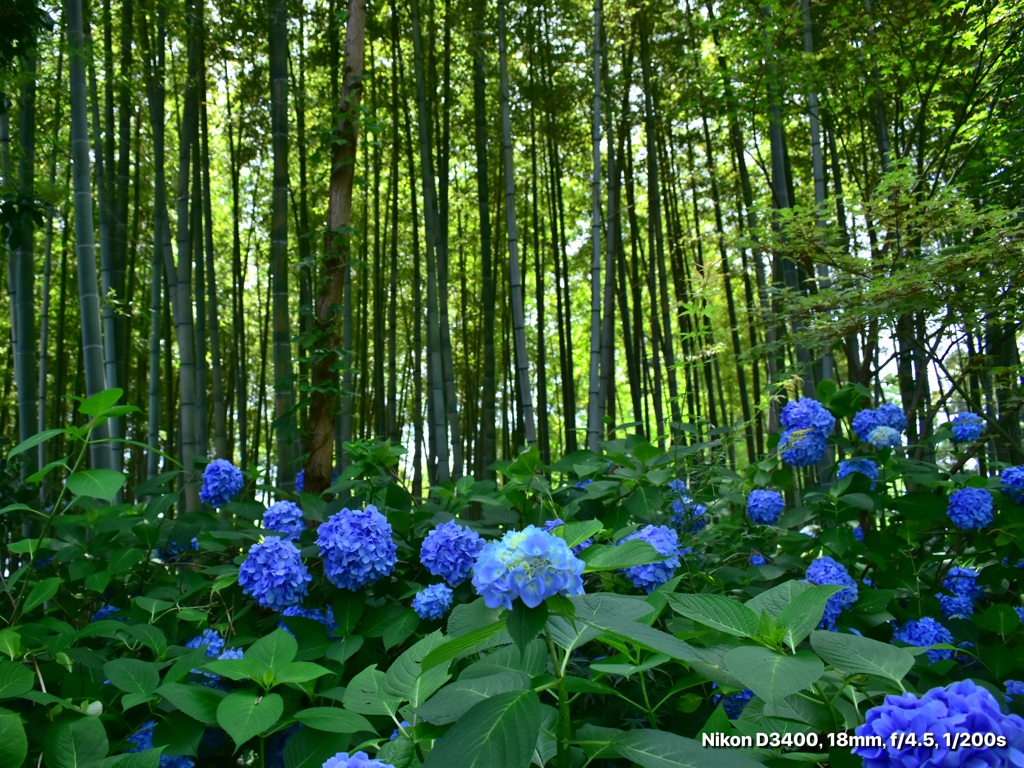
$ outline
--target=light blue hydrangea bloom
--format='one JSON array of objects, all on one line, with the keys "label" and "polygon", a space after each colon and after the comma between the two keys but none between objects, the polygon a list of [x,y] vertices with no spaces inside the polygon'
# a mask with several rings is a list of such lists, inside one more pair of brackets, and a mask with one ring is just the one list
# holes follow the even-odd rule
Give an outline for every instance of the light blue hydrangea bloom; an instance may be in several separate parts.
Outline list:
[{"label": "light blue hydrangea bloom", "polygon": [[[893,640],[920,647],[925,647],[940,644],[953,644],[953,639],[949,630],[933,618],[929,617],[909,621],[901,627],[894,631]],[[951,658],[954,652],[950,649],[933,649],[925,652],[932,663],[942,660]]]},{"label": "light blue hydrangea bloom", "polygon": [[870,436],[877,427],[886,427],[895,431],[898,435],[906,429],[907,421],[903,409],[899,406],[887,403],[874,410],[867,409],[859,412],[855,415],[852,425],[856,435],[862,441],[875,443]]},{"label": "light blue hydrangea bloom", "polygon": [[437,620],[443,617],[452,606],[453,598],[453,592],[446,584],[441,583],[431,585],[415,595],[412,606],[417,615],[424,619],[431,620]]},{"label": "light blue hydrangea bloom", "polygon": [[481,551],[473,567],[472,584],[489,608],[504,607],[511,610],[514,599],[519,598],[527,607],[534,608],[550,596],[557,594],[569,596],[583,594],[582,574],[586,564],[571,552],[563,539],[530,525],[521,531],[510,530],[498,541],[487,542]]},{"label": "light blue hydrangea bloom", "polygon": [[750,492],[747,499],[747,514],[753,523],[765,525],[775,525],[785,508],[785,500],[780,492],[769,490],[758,489]]},{"label": "light blue hydrangea bloom", "polygon": [[385,577],[393,571],[397,562],[397,547],[392,538],[392,528],[385,517],[371,504],[362,510],[342,509],[319,527],[317,542],[324,560],[324,569],[328,579],[338,587],[356,591]]},{"label": "light blue hydrangea bloom", "polygon": [[1008,680],[1004,683],[1006,690],[1007,696],[1006,698],[1009,703],[1010,700],[1010,696],[1024,695],[1024,682],[1015,680]]},{"label": "light blue hydrangea bloom", "polygon": [[642,588],[649,594],[672,578],[681,562],[681,555],[685,553],[680,549],[677,531],[665,526],[649,525],[618,541],[617,546],[627,541],[637,539],[649,542],[659,554],[669,558],[661,562],[634,566],[622,569],[626,576],[636,588]]},{"label": "light blue hydrangea bloom", "polygon": [[707,510],[705,505],[695,503],[688,490],[684,481],[679,479],[668,482],[668,487],[677,496],[672,502],[672,526],[684,533],[693,534],[698,533],[706,527],[708,520],[705,514]]},{"label": "light blue hydrangea bloom", "polygon": [[900,433],[893,428],[884,425],[875,427],[868,435],[868,442],[876,448],[880,449],[887,448],[896,448],[902,446],[902,439]]},{"label": "light blue hydrangea bloom", "polygon": [[225,641],[217,631],[213,629],[206,629],[199,635],[191,639],[186,643],[186,647],[194,649],[205,648],[206,655],[215,658],[224,650]]},{"label": "light blue hydrangea bloom", "polygon": [[307,585],[312,579],[302,560],[298,549],[290,542],[275,536],[266,536],[262,542],[253,546],[239,569],[238,582],[245,594],[254,598],[262,607],[280,612],[286,607],[300,603],[307,593]]},{"label": "light blue hydrangea bloom", "polygon": [[294,503],[283,499],[270,506],[266,511],[263,518],[263,527],[267,530],[279,533],[285,538],[292,540],[298,540],[305,529],[305,523],[302,510]]},{"label": "light blue hydrangea bloom", "polygon": [[241,471],[229,461],[224,459],[216,459],[207,465],[203,472],[200,498],[202,502],[214,507],[219,507],[229,502],[233,497],[237,495],[244,485],[244,477]]},{"label": "light blue hydrangea bloom", "polygon": [[1000,479],[1000,487],[1003,493],[1019,504],[1024,504],[1024,466],[1013,466],[1005,469],[1001,472]]},{"label": "light blue hydrangea bloom", "polygon": [[947,515],[956,527],[962,530],[971,530],[984,528],[994,520],[993,507],[993,498],[989,491],[979,488],[967,487],[953,492],[949,497],[947,511]]},{"label": "light blue hydrangea bloom", "polygon": [[808,567],[805,576],[806,580],[813,584],[833,584],[848,587],[831,596],[826,604],[823,616],[818,626],[833,631],[837,631],[837,620],[842,611],[853,606],[858,598],[858,587],[856,582],[849,574],[846,568],[829,556],[823,556],[813,561]]},{"label": "light blue hydrangea bloom", "polygon": [[953,419],[949,423],[953,435],[952,440],[956,444],[973,442],[981,436],[984,430],[985,422],[978,414],[971,412],[965,412],[959,414]]},{"label": "light blue hydrangea bloom", "polygon": [[837,474],[837,479],[841,479],[849,475],[856,473],[862,474],[871,481],[870,490],[875,490],[879,473],[878,465],[872,459],[851,459],[840,462],[839,468]]},{"label": "light blue hydrangea bloom", "polygon": [[470,577],[475,560],[485,543],[476,532],[453,521],[440,524],[429,532],[422,543],[420,560],[432,575],[443,577],[453,588],[464,582]]},{"label": "light blue hydrangea bloom", "polygon": [[393,764],[385,763],[376,759],[371,759],[365,751],[359,751],[351,755],[347,752],[340,752],[323,763],[322,768],[394,768]]}]

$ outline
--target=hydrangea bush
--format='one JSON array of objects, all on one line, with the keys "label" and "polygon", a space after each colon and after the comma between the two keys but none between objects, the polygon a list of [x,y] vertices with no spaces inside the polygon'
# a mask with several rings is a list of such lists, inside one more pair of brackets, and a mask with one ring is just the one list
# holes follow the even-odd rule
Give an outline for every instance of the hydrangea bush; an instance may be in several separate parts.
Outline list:
[{"label": "hydrangea bush", "polygon": [[[730,466],[729,451],[740,447],[712,439],[664,447],[634,435],[605,442],[600,455],[582,453],[544,465],[535,447],[498,466],[499,482],[478,482],[472,476],[434,487],[427,499],[412,499],[396,475],[399,447],[361,440],[347,445],[349,467],[338,498],[303,496],[300,510],[290,490],[257,486],[242,499],[245,475],[224,458],[194,478],[109,479],[109,486],[62,483],[63,495],[39,509],[38,490],[28,485],[0,517],[6,559],[0,590],[9,609],[0,614],[0,766],[200,768],[241,764],[260,768],[444,768],[469,763],[497,767],[728,765],[743,768],[795,764],[902,768],[1021,765],[1024,753],[1024,467],[965,464],[972,446],[951,444],[945,431],[917,453],[905,442],[906,416],[891,402],[868,408],[870,394],[856,387],[824,386],[782,408],[778,448]],[[66,472],[91,445],[88,431],[64,434],[79,454],[51,471]],[[203,504],[187,512],[177,483],[196,483]],[[957,444],[977,425],[969,418],[950,428]],[[117,399],[88,407],[101,416]]]}]

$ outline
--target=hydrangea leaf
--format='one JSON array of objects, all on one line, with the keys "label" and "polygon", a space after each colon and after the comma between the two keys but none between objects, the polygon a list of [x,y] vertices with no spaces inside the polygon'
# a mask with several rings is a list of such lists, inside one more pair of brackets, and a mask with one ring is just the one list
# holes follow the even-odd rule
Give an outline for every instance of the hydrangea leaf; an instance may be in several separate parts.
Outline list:
[{"label": "hydrangea leaf", "polygon": [[871,639],[850,634],[843,634],[825,631],[816,631],[811,633],[811,644],[813,649],[826,663],[849,674],[863,673],[882,676],[900,682],[914,664],[914,656],[905,649]]},{"label": "hydrangea leaf", "polygon": [[109,745],[107,736],[101,720],[97,717],[70,715],[58,720],[47,730],[43,756],[45,765],[49,768],[86,768],[101,761],[106,757]]},{"label": "hydrangea leaf", "polygon": [[336,707],[313,707],[296,712],[294,716],[297,721],[313,729],[334,733],[343,733],[348,734],[360,732],[374,733],[376,729],[361,715]]},{"label": "hydrangea leaf", "polygon": [[820,622],[829,598],[846,587],[830,584],[828,585],[816,585],[799,593],[776,618],[777,627],[785,631],[783,641],[795,651],[796,647]]},{"label": "hydrangea leaf", "polygon": [[237,691],[225,697],[217,707],[217,722],[233,739],[238,748],[251,738],[265,732],[277,722],[283,712],[284,707],[282,697],[275,693],[260,696],[251,691]]},{"label": "hydrangea leaf", "polygon": [[0,765],[19,768],[27,757],[28,745],[24,726],[18,714],[5,709],[0,709]]},{"label": "hydrangea leaf", "polygon": [[293,636],[281,629],[275,629],[272,633],[256,641],[245,653],[245,660],[250,663],[254,674],[261,676],[269,671],[279,676],[293,661],[297,652],[297,641]]},{"label": "hydrangea leaf", "polygon": [[644,729],[620,732],[611,740],[612,749],[621,756],[645,768],[757,768],[761,764],[732,749],[706,749],[697,741],[664,731]]},{"label": "hydrangea leaf", "polygon": [[68,476],[65,481],[68,488],[77,496],[92,498],[113,502],[115,498],[127,479],[126,475],[114,469],[98,469],[80,470]]},{"label": "hydrangea leaf", "polygon": [[397,697],[409,702],[414,708],[423,703],[450,679],[447,662],[424,670],[422,662],[427,654],[444,643],[444,637],[440,631],[436,631],[415,644],[404,652],[392,663],[385,676],[383,691],[386,695]]},{"label": "hydrangea leaf", "polygon": [[476,629],[449,640],[430,651],[422,660],[422,666],[425,670],[455,658],[460,655],[471,651],[486,642],[505,629],[506,619],[504,616],[492,624]]},{"label": "hydrangea leaf", "polygon": [[635,539],[616,546],[593,546],[583,551],[580,556],[586,563],[585,573],[617,569],[662,562],[670,558],[659,553],[649,542]]},{"label": "hydrangea leaf", "polygon": [[510,670],[483,677],[459,680],[443,687],[422,704],[416,707],[416,712],[424,720],[437,726],[456,722],[477,703],[502,693],[517,690],[526,690],[530,688],[531,680],[529,676],[519,670]]},{"label": "hydrangea leaf", "polygon": [[103,672],[113,685],[124,692],[146,695],[153,693],[160,683],[158,670],[162,665],[137,659],[125,658],[119,658],[106,662],[103,666]]},{"label": "hydrangea leaf", "polygon": [[746,646],[734,649],[725,655],[724,662],[727,670],[766,702],[774,703],[813,684],[824,672],[824,665],[818,657],[808,652],[800,652],[790,657],[766,648]]},{"label": "hydrangea leaf", "polygon": [[755,612],[745,605],[720,595],[704,594],[670,594],[666,596],[673,610],[688,618],[732,635],[742,637],[751,637],[757,634],[759,617]]},{"label": "hydrangea leaf", "polygon": [[763,611],[769,614],[771,618],[776,619],[797,595],[797,594],[813,586],[805,582],[796,580],[791,580],[759,594],[744,604],[759,615]]},{"label": "hydrangea leaf", "polygon": [[31,670],[23,665],[12,661],[0,660],[0,699],[14,698],[19,697],[33,688],[34,677]]},{"label": "hydrangea leaf", "polygon": [[217,725],[217,707],[227,694],[219,689],[197,684],[184,684],[172,682],[159,687],[156,692],[183,712],[198,721],[206,725]]},{"label": "hydrangea leaf", "polygon": [[282,684],[291,683],[295,684],[307,682],[332,673],[329,670],[322,666],[312,662],[290,662],[283,670],[274,673],[275,684]]},{"label": "hydrangea leaf", "polygon": [[330,757],[348,748],[351,738],[346,734],[331,733],[315,730],[311,726],[299,730],[288,739],[285,745],[283,756],[285,768],[320,768]]},{"label": "hydrangea leaf", "polygon": [[385,673],[377,669],[375,663],[360,672],[351,680],[346,689],[343,700],[343,704],[346,709],[365,715],[394,715],[402,702],[402,698],[384,693]]},{"label": "hydrangea leaf", "polygon": [[475,705],[447,732],[430,753],[422,768],[449,768],[456,765],[460,768],[527,768],[530,764],[543,716],[539,698],[533,690],[500,693]]},{"label": "hydrangea leaf", "polygon": [[515,604],[507,619],[507,629],[515,644],[521,649],[526,647],[543,629],[548,617],[547,607],[542,603],[535,608],[529,608],[520,602]]}]

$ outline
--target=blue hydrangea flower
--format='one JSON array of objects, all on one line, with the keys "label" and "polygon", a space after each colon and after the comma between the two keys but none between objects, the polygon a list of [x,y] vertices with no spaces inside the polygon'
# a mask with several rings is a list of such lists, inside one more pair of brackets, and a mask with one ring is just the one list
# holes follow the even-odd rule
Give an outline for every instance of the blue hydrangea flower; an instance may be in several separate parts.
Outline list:
[{"label": "blue hydrangea flower", "polygon": [[1024,695],[1024,682],[1015,680],[1007,680],[1004,684],[1006,689],[1007,697],[1008,703],[1010,700],[1009,696]]},{"label": "blue hydrangea flower", "polygon": [[376,759],[372,759],[363,751],[359,751],[350,756],[348,752],[340,752],[323,763],[322,768],[394,768],[393,764],[385,763]]},{"label": "blue hydrangea flower", "polygon": [[[960,766],[975,768],[999,768],[1020,765],[1024,744],[1024,720],[1020,716],[1003,714],[996,698],[986,689],[967,679],[929,690],[921,698],[911,693],[886,696],[884,703],[867,711],[864,724],[857,727],[854,733],[859,737],[877,737],[883,746],[857,746],[851,751],[862,759],[864,768],[942,768]],[[944,734],[977,733],[1005,737],[1006,747],[964,746],[952,752],[947,744]],[[896,749],[892,736],[896,734],[915,734],[918,746],[906,746],[906,738],[901,749]],[[935,747],[921,747],[926,733],[934,735]],[[875,742],[877,738],[868,738],[867,742]]]},{"label": "blue hydrangea flower", "polygon": [[431,585],[415,595],[412,606],[414,610],[422,619],[435,620],[442,618],[452,606],[453,592],[446,584],[440,583]]},{"label": "blue hydrangea flower", "polygon": [[1019,504],[1024,504],[1024,466],[1016,466],[1006,468],[1001,472],[1000,481],[1000,487],[1003,493]]},{"label": "blue hydrangea flower", "polygon": [[1015,605],[1014,609],[1017,613],[1021,621],[1024,622],[1024,607],[1016,606]]},{"label": "blue hydrangea flower", "polygon": [[859,525],[854,528],[854,536],[857,541],[862,542],[864,541],[864,532],[863,528]]},{"label": "blue hydrangea flower", "polygon": [[673,514],[672,519],[672,526],[685,533],[692,534],[698,533],[706,527],[708,520],[706,516],[706,506],[696,503],[689,494],[684,481],[678,479],[668,482],[668,488],[678,497],[672,501]]},{"label": "blue hydrangea flower", "polygon": [[[145,751],[154,748],[153,735],[156,725],[156,721],[147,721],[136,731],[125,739],[134,746],[126,751],[126,753],[136,753]],[[160,755],[159,768],[192,768],[196,764],[189,756],[178,756]]]},{"label": "blue hydrangea flower", "polygon": [[[572,547],[573,554],[578,555],[584,550],[593,545],[594,539],[591,537]],[[546,522],[544,526],[544,532],[550,532],[559,526],[564,525],[564,521],[560,518],[556,518]]]},{"label": "blue hydrangea flower", "polygon": [[476,532],[453,521],[449,521],[438,526],[428,533],[422,544],[420,560],[432,575],[443,577],[453,588],[464,582],[470,577],[475,559],[484,546],[484,542]]},{"label": "blue hydrangea flower", "polygon": [[652,545],[659,554],[670,558],[661,562],[634,566],[622,569],[634,586],[643,589],[649,594],[655,589],[670,580],[681,563],[680,555],[684,553],[680,548],[677,532],[665,526],[649,525],[618,541],[617,545],[636,539],[646,541]]},{"label": "blue hydrangea flower", "polygon": [[304,469],[300,469],[296,474],[295,483],[295,487],[296,493],[302,493],[304,490],[304,478],[305,474]]},{"label": "blue hydrangea flower", "polygon": [[902,439],[899,432],[894,428],[882,425],[876,427],[868,434],[868,442],[876,448],[880,449],[887,448],[896,448],[902,446]]},{"label": "blue hydrangea flower", "polygon": [[839,468],[837,474],[837,479],[841,479],[849,475],[856,473],[862,474],[871,481],[870,490],[875,490],[879,473],[878,465],[872,459],[852,459],[840,462]]},{"label": "blue hydrangea flower", "polygon": [[[953,639],[950,631],[937,621],[929,616],[910,621],[894,631],[893,640],[920,647],[925,647],[940,644],[953,644]],[[932,663],[952,657],[953,653],[952,649],[933,649],[925,652]]]},{"label": "blue hydrangea flower", "polygon": [[[391,735],[389,740],[394,741],[399,737],[400,733],[400,729],[396,728]],[[400,723],[400,728],[406,728],[412,725],[407,721],[403,719]]]},{"label": "blue hydrangea flower", "polygon": [[397,562],[397,548],[392,538],[392,528],[385,517],[371,504],[362,510],[342,509],[319,527],[317,542],[324,560],[325,574],[335,586],[355,591],[389,575],[394,569]]},{"label": "blue hydrangea flower", "polygon": [[213,629],[206,629],[199,635],[189,640],[185,645],[189,648],[196,649],[205,648],[206,655],[215,658],[224,650],[225,641],[217,631]]},{"label": "blue hydrangea flower", "polygon": [[825,435],[818,431],[803,429],[791,429],[783,432],[778,445],[779,454],[783,461],[795,467],[815,465],[823,459],[827,450],[827,441]]},{"label": "blue hydrangea flower", "polygon": [[122,621],[124,619],[112,615],[120,612],[121,609],[115,606],[109,605],[104,605],[95,611],[90,620],[91,621],[99,621],[104,619],[111,618]]},{"label": "blue hydrangea flower", "polygon": [[765,565],[768,561],[762,554],[758,553],[753,553],[749,558],[749,564],[756,566]]},{"label": "blue hydrangea flower", "polygon": [[966,487],[950,494],[948,502],[947,515],[956,527],[962,530],[982,529],[994,520],[993,509],[993,499],[990,492],[980,488]]},{"label": "blue hydrangea flower", "polygon": [[974,602],[969,598],[959,596],[939,595],[938,598],[943,616],[947,619],[956,618],[966,618],[972,615],[974,611]]},{"label": "blue hydrangea flower", "polygon": [[852,425],[854,432],[859,439],[864,442],[868,441],[868,437],[875,428],[881,425],[875,410],[871,409],[866,409],[858,412],[853,418]]},{"label": "blue hydrangea flower", "polygon": [[473,568],[472,583],[477,593],[481,595],[489,608],[504,607],[511,610],[513,600],[518,597],[527,607],[534,608],[548,597],[557,594],[569,596],[583,594],[582,574],[586,564],[574,555],[561,538],[530,525],[521,531],[509,530],[500,541],[487,542],[481,551]]},{"label": "blue hydrangea flower", "polygon": [[244,649],[237,647],[230,647],[218,656],[218,659],[225,660],[236,660],[244,658]]},{"label": "blue hydrangea flower", "polygon": [[845,567],[828,556],[822,556],[814,561],[808,566],[805,577],[808,582],[818,585],[827,584],[841,585],[847,587],[831,596],[828,600],[821,620],[818,626],[832,631],[837,631],[837,620],[842,611],[853,606],[858,598],[858,586]]},{"label": "blue hydrangea flower", "polygon": [[[299,617],[316,621],[323,626],[328,636],[331,637],[337,628],[337,624],[331,607],[329,606],[324,610],[307,608],[297,605],[293,605],[285,609],[281,614],[286,617]],[[279,622],[278,626],[289,634],[293,634],[283,622]]]},{"label": "blue hydrangea flower", "polygon": [[780,421],[785,430],[804,430],[815,431],[826,437],[833,429],[835,422],[835,417],[816,400],[809,398],[803,398],[799,400],[789,402],[783,409],[780,416]]},{"label": "blue hydrangea flower", "polygon": [[765,525],[775,525],[785,508],[785,501],[783,495],[777,491],[757,489],[750,492],[747,499],[747,506],[746,511],[752,522]]},{"label": "blue hydrangea flower", "polygon": [[168,542],[167,546],[157,550],[157,555],[161,561],[166,563],[176,560],[180,558],[180,562],[190,562],[192,558],[182,557],[188,550],[197,551],[199,548],[199,543],[197,538],[193,537],[187,547],[175,541]]},{"label": "blue hydrangea flower", "polygon": [[973,442],[981,436],[984,430],[985,422],[978,414],[971,412],[965,412],[959,414],[947,424],[952,430],[952,440],[956,444]]},{"label": "blue hydrangea flower", "polygon": [[[886,427],[895,431],[898,437],[907,427],[907,422],[905,414],[902,408],[894,404],[882,404],[877,410],[866,409],[857,413],[854,418],[852,424],[854,432],[861,441],[875,443],[871,438],[871,434],[879,427]],[[891,435],[887,439],[892,440]]]},{"label": "blue hydrangea flower", "polygon": [[749,689],[745,689],[736,693],[724,696],[723,706],[729,719],[736,720],[739,718],[746,706],[753,697],[753,691]]},{"label": "blue hydrangea flower", "polygon": [[895,404],[889,403],[885,403],[876,410],[876,415],[879,425],[889,427],[901,433],[905,431],[907,427],[907,419],[905,413],[901,407]]},{"label": "blue hydrangea flower", "polygon": [[290,542],[275,536],[266,536],[262,542],[253,546],[239,569],[238,582],[245,594],[254,598],[259,605],[270,610],[281,611],[288,606],[300,603],[307,593],[307,585],[312,578],[302,561],[299,550]]},{"label": "blue hydrangea flower", "polygon": [[578,490],[584,490],[592,481],[591,477],[583,480],[576,482],[574,487]]},{"label": "blue hydrangea flower", "polygon": [[284,500],[276,502],[266,510],[263,520],[263,527],[267,530],[279,533],[285,538],[292,540],[298,540],[305,529],[305,523],[302,510],[293,502]]},{"label": "blue hydrangea flower", "polygon": [[984,589],[977,584],[979,573],[973,569],[965,567],[956,566],[949,569],[942,583],[943,587],[957,596],[973,600],[977,599],[984,593]]},{"label": "blue hydrangea flower", "polygon": [[229,461],[224,459],[216,459],[207,465],[203,473],[200,494],[200,501],[214,507],[219,507],[229,502],[233,497],[237,495],[244,485],[244,478],[242,472]]}]

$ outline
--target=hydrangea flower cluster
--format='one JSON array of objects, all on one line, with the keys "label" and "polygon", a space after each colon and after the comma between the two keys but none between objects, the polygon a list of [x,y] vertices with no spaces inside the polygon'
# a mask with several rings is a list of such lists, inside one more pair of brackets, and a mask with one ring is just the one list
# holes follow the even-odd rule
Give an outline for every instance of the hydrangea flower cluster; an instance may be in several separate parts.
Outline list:
[{"label": "hydrangea flower cluster", "polygon": [[582,574],[586,564],[572,553],[563,539],[530,525],[521,531],[509,530],[500,541],[486,542],[473,567],[472,582],[477,593],[483,597],[488,608],[504,607],[511,610],[514,599],[519,598],[529,609],[538,606],[547,598],[556,594],[568,596],[583,594]]},{"label": "hydrangea flower cluster", "polygon": [[943,616],[947,619],[956,618],[966,618],[972,615],[974,611],[974,601],[968,598],[959,596],[943,595],[939,595],[938,599]]},{"label": "hydrangea flower cluster", "polygon": [[877,449],[890,448],[896,448],[902,446],[902,440],[900,434],[896,429],[884,425],[873,428],[868,436],[867,441]]},{"label": "hydrangea flower cluster", "polygon": [[105,604],[95,611],[90,620],[91,622],[111,618],[123,621],[122,619],[111,615],[114,614],[119,613],[121,609],[115,606]]},{"label": "hydrangea flower cluster", "polygon": [[803,398],[789,403],[782,410],[780,421],[785,430],[780,439],[778,450],[782,460],[793,466],[806,466],[818,463],[825,455],[827,448],[827,437],[834,427],[835,419],[818,401],[808,398]]},{"label": "hydrangea flower cluster", "polygon": [[978,414],[971,412],[965,412],[959,414],[953,419],[949,423],[953,435],[952,440],[956,444],[973,442],[981,436],[984,430],[985,422]]},{"label": "hydrangea flower cluster", "polygon": [[1000,487],[1003,493],[1019,504],[1024,504],[1024,466],[1016,466],[1006,468],[1001,472],[1000,481]]},{"label": "hydrangea flower cluster", "polygon": [[158,550],[157,554],[161,561],[166,563],[180,558],[182,562],[186,562],[191,559],[182,557],[189,551],[199,551],[199,543],[197,538],[193,537],[188,546],[179,543],[175,541],[168,542],[167,546]]},{"label": "hydrangea flower cluster", "polygon": [[984,593],[984,589],[977,584],[979,573],[973,569],[966,567],[956,566],[949,569],[942,583],[943,587],[957,596],[975,600]]},{"label": "hydrangea flower cluster", "polygon": [[756,566],[764,565],[767,563],[767,559],[763,555],[759,553],[755,553],[749,556],[749,564]]},{"label": "hydrangea flower cluster", "polygon": [[903,409],[898,405],[887,403],[882,405],[876,410],[866,409],[859,412],[855,415],[852,424],[854,432],[861,441],[873,442],[870,438],[871,433],[878,427],[883,426],[896,431],[897,435],[907,429],[907,421]]},{"label": "hydrangea flower cluster", "polygon": [[304,469],[300,469],[296,474],[295,483],[295,487],[296,493],[302,493],[304,490],[304,476],[305,474]]},{"label": "hydrangea flower cluster", "polygon": [[[281,614],[285,617],[297,617],[309,619],[320,623],[324,628],[330,638],[338,627],[333,613],[333,609],[329,606],[324,610],[306,608],[299,605],[293,605],[285,609]],[[293,634],[283,622],[279,622],[278,626],[289,634]]]},{"label": "hydrangea flower cluster", "polygon": [[781,493],[775,491],[758,489],[750,492],[747,499],[747,506],[746,511],[752,522],[765,525],[772,525],[777,522],[785,507],[785,501]]},{"label": "hydrangea flower cluster", "polygon": [[684,481],[679,478],[668,483],[669,488],[678,497],[672,501],[673,512],[672,525],[684,533],[695,534],[704,529],[707,523],[706,506],[695,502],[689,494]]},{"label": "hydrangea flower cluster", "polygon": [[[901,627],[894,631],[893,640],[920,647],[925,647],[938,644],[953,644],[953,639],[949,630],[936,620],[930,617],[909,621]],[[933,649],[925,652],[932,663],[951,658],[954,650],[948,649]]]},{"label": "hydrangea flower cluster", "polygon": [[[125,739],[134,746],[126,751],[126,753],[136,753],[154,749],[153,736],[156,725],[156,721],[147,721],[135,732]],[[192,768],[196,764],[189,756],[178,756],[160,755],[159,768]]]},{"label": "hydrangea flower cluster", "polygon": [[754,695],[752,690],[748,689],[744,689],[736,693],[722,696],[722,704],[727,716],[731,720],[737,720],[740,716],[747,705]]},{"label": "hydrangea flower cluster", "polygon": [[376,759],[371,759],[365,751],[354,752],[351,757],[348,752],[340,752],[323,763],[322,768],[394,768],[393,764],[385,763]]},{"label": "hydrangea flower cluster", "polygon": [[292,540],[298,540],[305,527],[305,523],[302,510],[294,502],[284,500],[277,502],[269,507],[264,514],[263,521],[263,527],[267,530],[279,533],[285,538]]},{"label": "hydrangea flower cluster", "polygon": [[956,527],[962,530],[982,529],[994,520],[993,509],[993,499],[990,492],[980,488],[966,487],[950,494],[948,502],[947,515]]},{"label": "hydrangea flower cluster", "polygon": [[585,490],[588,485],[592,482],[592,478],[588,478],[583,480],[577,481],[574,486],[575,489],[580,490]]},{"label": "hydrangea flower cluster", "polygon": [[818,585],[825,584],[841,585],[847,587],[832,595],[827,601],[822,618],[818,626],[833,631],[837,631],[836,621],[843,610],[852,607],[858,598],[858,588],[856,583],[844,566],[828,556],[822,556],[814,561],[808,566],[805,577],[808,582]]},{"label": "hydrangea flower cluster", "polygon": [[670,558],[661,562],[634,566],[622,570],[636,588],[642,588],[649,594],[672,578],[681,561],[680,556],[685,553],[680,550],[678,536],[675,530],[664,526],[647,525],[643,528],[618,541],[617,546],[627,541],[636,539],[649,542],[659,554]]},{"label": "hydrangea flower cluster", "polygon": [[446,584],[440,583],[431,585],[415,595],[412,606],[417,615],[424,619],[435,620],[442,618],[452,606],[453,598],[453,592]]},{"label": "hydrangea flower cluster", "polygon": [[262,607],[279,612],[289,606],[299,603],[307,594],[307,585],[312,579],[301,558],[299,550],[290,542],[275,536],[266,536],[262,542],[253,546],[239,569],[238,582],[245,594],[254,598]]},{"label": "hydrangea flower cluster", "polygon": [[205,648],[206,655],[215,658],[224,651],[225,641],[215,629],[206,629],[199,635],[191,639],[186,643],[186,647],[193,649]]},{"label": "hydrangea flower cluster", "polygon": [[[593,545],[594,539],[590,537],[571,548],[573,553],[578,556],[582,551]],[[550,532],[559,526],[564,525],[564,521],[560,518],[556,518],[546,522],[544,526],[544,532]]]},{"label": "hydrangea flower cluster", "polygon": [[803,398],[798,400],[789,402],[783,409],[780,415],[780,421],[783,427],[788,430],[799,429],[812,430],[826,436],[833,430],[836,418],[816,400],[809,398]]},{"label": "hydrangea flower cluster", "polygon": [[875,490],[879,473],[878,465],[872,459],[852,459],[840,462],[839,468],[837,474],[837,479],[841,479],[852,474],[857,473],[862,474],[871,481],[870,490]]},{"label": "hydrangea flower cluster", "polygon": [[371,504],[362,510],[342,509],[319,527],[317,542],[324,560],[324,570],[330,581],[338,587],[355,591],[388,575],[393,571],[397,562],[397,548],[392,538],[392,529],[386,518]]},{"label": "hydrangea flower cluster", "polygon": [[405,729],[411,725],[407,720],[403,720],[399,723],[400,727],[393,730],[389,740],[392,741],[396,740],[400,734],[400,728]]},{"label": "hydrangea flower cluster", "polygon": [[858,524],[853,531],[855,539],[860,542],[864,542],[864,532],[863,528]]},{"label": "hydrangea flower cluster", "polygon": [[422,544],[420,560],[431,574],[445,579],[453,588],[464,582],[470,577],[475,560],[485,543],[476,532],[453,521],[441,524],[428,533]]},{"label": "hydrangea flower cluster", "polygon": [[[855,746],[852,752],[862,758],[864,768],[926,768],[945,766],[970,766],[977,768],[1018,765],[1024,746],[1024,720],[1020,716],[1003,714],[996,699],[988,690],[967,679],[929,690],[921,698],[911,693],[886,696],[883,704],[867,711],[864,724],[856,728],[855,734],[860,737],[880,737],[866,740],[882,746]],[[943,735],[951,733],[979,733],[1005,737],[1006,747],[964,746],[952,752]],[[904,734],[915,734],[918,746],[904,746],[897,750],[891,736],[897,732]],[[922,746],[926,732],[934,735],[935,747]]]},{"label": "hydrangea flower cluster", "polygon": [[1010,696],[1024,695],[1024,682],[1015,680],[1008,680],[1004,683],[1006,690],[1006,699],[1008,703],[1010,700]]},{"label": "hydrangea flower cluster", "polygon": [[219,507],[229,502],[242,488],[244,484],[244,478],[242,472],[229,461],[224,459],[216,459],[207,465],[203,473],[200,494],[200,501],[214,507]]}]

